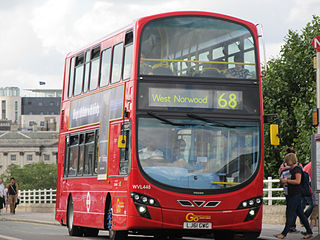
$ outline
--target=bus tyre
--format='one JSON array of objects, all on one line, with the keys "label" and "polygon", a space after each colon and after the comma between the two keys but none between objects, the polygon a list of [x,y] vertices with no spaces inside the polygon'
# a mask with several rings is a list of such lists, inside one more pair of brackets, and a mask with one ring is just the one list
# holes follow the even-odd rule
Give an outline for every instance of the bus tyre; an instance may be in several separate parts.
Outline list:
[{"label": "bus tyre", "polygon": [[107,215],[107,226],[109,230],[109,239],[112,240],[123,240],[127,239],[128,233],[127,231],[116,231],[112,229],[112,207],[109,207],[109,209]]},{"label": "bus tyre", "polygon": [[245,233],[244,234],[244,239],[247,240],[255,240],[260,236],[260,232],[247,232]]},{"label": "bus tyre", "polygon": [[234,238],[234,233],[230,231],[217,231],[219,232],[215,232],[214,235],[214,239],[217,240],[233,240]]},{"label": "bus tyre", "polygon": [[86,237],[97,237],[99,233],[99,229],[93,228],[84,228],[83,230],[85,238]]},{"label": "bus tyre", "polygon": [[68,231],[70,236],[81,236],[83,235],[83,231],[81,227],[75,226],[74,227],[73,220],[73,201],[71,196],[68,203],[67,216],[67,225]]}]

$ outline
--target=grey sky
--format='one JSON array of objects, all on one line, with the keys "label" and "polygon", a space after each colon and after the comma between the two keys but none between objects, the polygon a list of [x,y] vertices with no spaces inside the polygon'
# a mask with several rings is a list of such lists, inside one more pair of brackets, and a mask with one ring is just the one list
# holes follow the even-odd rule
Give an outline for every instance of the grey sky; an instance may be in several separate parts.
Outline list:
[{"label": "grey sky", "polygon": [[17,86],[23,89],[40,88],[39,82],[44,80],[47,84],[41,88],[62,88],[62,81],[65,55],[69,52],[74,50],[102,37],[113,31],[130,23],[139,17],[169,11],[196,10],[216,12],[240,18],[255,23],[259,23],[263,25],[268,58],[275,56],[279,53],[280,47],[289,29],[294,30],[300,30],[312,19],[312,15],[320,15],[320,0],[227,0],[223,1],[213,0],[163,0],[159,1],[139,0],[27,0],[1,1],[0,8],[0,33],[0,87],[11,86]]}]

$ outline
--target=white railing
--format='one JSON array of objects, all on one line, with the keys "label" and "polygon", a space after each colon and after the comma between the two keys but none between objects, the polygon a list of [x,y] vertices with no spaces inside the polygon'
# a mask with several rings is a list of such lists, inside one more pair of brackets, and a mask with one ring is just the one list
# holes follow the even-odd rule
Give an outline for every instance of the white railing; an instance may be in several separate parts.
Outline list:
[{"label": "white railing", "polygon": [[41,204],[50,204],[55,203],[56,199],[56,190],[54,189],[47,189],[39,190],[41,189],[35,190],[36,189],[32,190],[19,190],[19,194],[20,202],[22,203]]},{"label": "white railing", "polygon": [[[54,189],[46,189],[42,190],[38,189],[40,190],[19,190],[19,195],[21,203],[42,204],[55,203],[56,199],[56,190]],[[279,179],[273,179],[269,177],[263,181],[266,188],[263,189],[263,191],[268,196],[264,196],[263,200],[267,201],[268,206],[269,205],[273,205],[273,201],[285,200],[285,198],[283,194],[282,193],[283,189],[282,187],[278,188],[273,188],[273,183],[280,183]],[[280,196],[273,196],[273,192],[281,192]]]},{"label": "white railing", "polygon": [[268,187],[263,189],[264,194],[265,192],[267,193],[267,197],[264,196],[263,200],[267,200],[268,204],[268,205],[272,205],[273,201],[284,200],[285,200],[284,194],[282,194],[281,195],[281,197],[277,197],[273,196],[273,192],[278,192],[280,191],[281,193],[283,192],[283,188],[282,187],[278,188],[273,188],[273,183],[278,183],[281,181],[278,179],[272,179],[272,177],[269,177],[263,181],[265,186],[266,184],[267,186]]}]

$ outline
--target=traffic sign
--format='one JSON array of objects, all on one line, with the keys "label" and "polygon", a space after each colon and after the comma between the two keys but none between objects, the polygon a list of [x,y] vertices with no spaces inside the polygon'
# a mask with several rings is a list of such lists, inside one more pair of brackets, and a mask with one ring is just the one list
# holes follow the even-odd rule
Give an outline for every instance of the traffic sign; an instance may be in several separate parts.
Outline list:
[{"label": "traffic sign", "polygon": [[320,51],[320,36],[317,36],[313,38],[312,43],[313,48],[317,50],[318,51]]}]

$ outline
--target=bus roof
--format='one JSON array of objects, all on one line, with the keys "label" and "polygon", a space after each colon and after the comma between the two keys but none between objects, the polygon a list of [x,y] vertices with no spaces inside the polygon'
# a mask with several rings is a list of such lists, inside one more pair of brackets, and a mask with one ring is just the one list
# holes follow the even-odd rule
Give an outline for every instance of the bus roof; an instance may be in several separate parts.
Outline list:
[{"label": "bus roof", "polygon": [[221,18],[226,19],[232,21],[239,22],[246,25],[252,29],[252,28],[256,26],[252,23],[241,19],[226,15],[217,13],[202,11],[176,11],[172,12],[168,12],[151,15],[139,18],[140,19],[135,20],[130,24],[126,26],[116,30],[101,38],[75,51],[71,52],[67,54],[66,58],[70,58],[69,57],[77,54],[83,51],[86,49],[93,47],[106,40],[112,37],[128,30],[142,26],[148,22],[154,19],[168,17],[177,16],[190,15],[207,16]]}]

